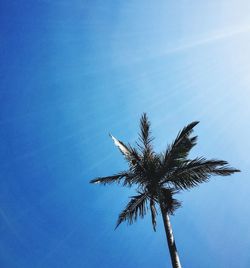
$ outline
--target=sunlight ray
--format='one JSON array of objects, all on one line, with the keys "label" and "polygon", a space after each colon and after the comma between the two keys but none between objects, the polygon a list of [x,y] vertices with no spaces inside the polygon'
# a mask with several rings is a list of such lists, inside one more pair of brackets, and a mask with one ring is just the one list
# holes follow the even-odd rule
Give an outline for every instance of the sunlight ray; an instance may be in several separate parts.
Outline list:
[{"label": "sunlight ray", "polygon": [[246,27],[238,28],[237,30],[233,30],[222,33],[215,34],[211,36],[195,41],[189,44],[183,45],[165,52],[165,54],[173,53],[189,49],[209,43],[212,43],[220,40],[238,36],[238,35],[246,33],[249,33],[250,29],[250,26]]}]

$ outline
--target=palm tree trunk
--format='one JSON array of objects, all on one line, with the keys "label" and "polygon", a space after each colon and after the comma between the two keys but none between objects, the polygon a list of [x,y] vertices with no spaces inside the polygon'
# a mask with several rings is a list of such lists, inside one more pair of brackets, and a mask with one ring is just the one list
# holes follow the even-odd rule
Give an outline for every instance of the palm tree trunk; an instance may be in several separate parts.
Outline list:
[{"label": "palm tree trunk", "polygon": [[181,264],[179,258],[175,242],[171,225],[168,213],[165,210],[165,209],[161,203],[160,205],[161,211],[165,229],[166,235],[167,240],[170,254],[171,258],[172,266],[174,268],[181,268]]}]

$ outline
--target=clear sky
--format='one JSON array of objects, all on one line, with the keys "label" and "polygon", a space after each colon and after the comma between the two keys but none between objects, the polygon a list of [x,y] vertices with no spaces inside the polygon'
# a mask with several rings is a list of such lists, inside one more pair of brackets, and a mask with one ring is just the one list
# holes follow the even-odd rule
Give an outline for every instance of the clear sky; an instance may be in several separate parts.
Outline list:
[{"label": "clear sky", "polygon": [[110,175],[126,168],[126,163],[108,136],[109,132],[121,140],[134,144],[138,131],[138,122],[142,112],[147,112],[152,124],[156,150],[162,151],[183,126],[195,120],[201,121],[194,131],[199,137],[199,142],[190,157],[200,156],[213,157],[229,161],[232,166],[241,169],[242,173],[227,177],[215,177],[208,183],[178,196],[183,205],[171,219],[178,249],[183,267],[198,268],[250,268],[250,209],[249,155],[250,145],[250,105],[250,4],[249,0],[175,1],[122,1],[46,0],[4,1],[0,2],[0,264],[1,268],[137,268],[170,267],[170,261],[161,218],[158,217],[157,233],[153,233],[149,216],[131,226],[122,225],[114,232],[118,214],[134,191],[116,186],[95,186],[88,183],[93,177]]}]

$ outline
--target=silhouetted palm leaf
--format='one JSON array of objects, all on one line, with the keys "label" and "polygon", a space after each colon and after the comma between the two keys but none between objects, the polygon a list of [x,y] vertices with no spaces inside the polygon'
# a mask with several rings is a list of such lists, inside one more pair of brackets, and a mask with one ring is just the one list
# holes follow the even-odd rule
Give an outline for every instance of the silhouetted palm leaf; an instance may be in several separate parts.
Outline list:
[{"label": "silhouetted palm leaf", "polygon": [[166,151],[163,164],[165,168],[170,168],[175,165],[176,161],[182,160],[186,158],[191,149],[196,145],[197,137],[198,136],[192,137],[190,138],[191,133],[193,132],[193,128],[200,122],[196,121],[183,128],[183,129],[177,136],[175,140],[172,144]]},{"label": "silhouetted palm leaf", "polygon": [[97,178],[90,181],[90,183],[98,184],[102,184],[104,185],[114,183],[119,183],[123,180],[125,183],[126,185],[126,178],[127,180],[127,184],[129,184],[130,176],[131,175],[127,172],[121,172],[117,174],[112,176],[102,177]]},{"label": "silhouetted palm leaf", "polygon": [[145,216],[146,212],[146,207],[147,197],[148,199],[147,193],[142,193],[138,195],[131,197],[131,200],[126,207],[120,214],[117,222],[116,229],[122,222],[127,221],[128,221],[129,224],[132,224],[137,218],[139,216],[143,218]]},{"label": "silhouetted palm leaf", "polygon": [[128,145],[128,146],[126,145],[121,141],[117,139],[113,136],[110,133],[110,136],[112,139],[114,143],[119,149],[120,151],[125,157],[128,161],[130,163],[133,165],[137,162],[140,161],[140,157],[138,153],[135,148],[132,148],[132,147]]},{"label": "silhouetted palm leaf", "polygon": [[214,175],[227,176],[239,171],[241,170],[235,169],[230,167],[226,161],[218,160],[207,160],[204,158],[196,158],[196,159],[183,162],[179,168],[168,177],[166,179],[164,182],[169,182],[173,184],[176,188],[181,189],[187,189],[196,186],[201,183],[209,181],[210,176]]},{"label": "silhouetted palm leaf", "polygon": [[150,127],[150,123],[148,119],[146,114],[144,113],[141,118],[140,121],[140,132],[139,137],[140,143],[138,143],[138,145],[144,157],[148,157],[149,155],[153,154],[153,148],[151,142],[152,144],[153,137],[151,137]]}]

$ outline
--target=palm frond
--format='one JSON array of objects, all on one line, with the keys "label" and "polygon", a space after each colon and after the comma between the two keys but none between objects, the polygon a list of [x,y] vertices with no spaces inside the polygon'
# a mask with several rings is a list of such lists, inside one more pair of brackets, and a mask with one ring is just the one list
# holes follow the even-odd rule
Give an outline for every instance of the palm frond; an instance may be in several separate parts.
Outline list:
[{"label": "palm frond", "polygon": [[182,131],[180,131],[174,143],[177,146],[180,141],[181,143],[181,140],[185,137],[191,136],[189,135],[193,132],[193,128],[199,123],[199,121],[195,121],[191,123],[183,128]]},{"label": "palm frond", "polygon": [[115,229],[123,222],[127,220],[129,224],[132,224],[137,218],[139,215],[142,219],[145,216],[147,208],[146,205],[147,201],[147,197],[148,197],[146,193],[139,193],[141,194],[131,197],[131,199],[129,203],[128,203],[126,207],[120,214],[118,218],[117,223]]},{"label": "palm frond", "polygon": [[122,154],[126,157],[130,154],[130,152],[127,146],[121,141],[117,139],[111,134],[109,134],[114,143],[118,148]]},{"label": "palm frond", "polygon": [[[124,179],[128,179],[129,181],[129,175],[131,175],[127,172],[121,172],[115,175],[104,177],[99,177],[91,180],[90,183],[97,184],[102,184],[104,185],[114,183],[119,183]],[[128,185],[128,180],[127,183]]]},{"label": "palm frond", "polygon": [[196,145],[197,141],[197,136],[191,137],[190,136],[193,131],[193,129],[199,122],[195,121],[187,126],[183,128],[183,129],[177,136],[173,143],[169,146],[168,147],[163,158],[162,163],[162,167],[159,171],[158,177],[162,178],[163,177],[169,172],[173,169],[179,166],[182,161],[185,161],[191,149]]},{"label": "palm frond", "polygon": [[143,114],[140,120],[140,132],[139,137],[140,143],[137,144],[144,155],[148,155],[152,153],[153,153],[153,149],[152,145],[153,137],[151,137],[150,125],[151,125],[145,112]]},{"label": "palm frond", "polygon": [[113,141],[116,146],[117,146],[121,153],[125,156],[126,160],[127,160],[133,165],[135,165],[137,161],[141,160],[140,159],[139,155],[136,150],[129,145],[128,146],[126,145],[121,141],[115,138],[113,135],[109,134]]},{"label": "palm frond", "polygon": [[230,167],[226,161],[218,160],[207,160],[204,158],[196,158],[196,159],[183,162],[181,166],[167,178],[164,182],[168,182],[174,185],[178,189],[189,189],[209,180],[210,176],[213,175],[227,176],[232,174],[236,172],[240,172],[240,170]]},{"label": "palm frond", "polygon": [[180,159],[185,159],[190,151],[196,144],[197,140],[197,136],[191,137],[190,136],[193,131],[193,128],[199,123],[198,121],[194,121],[182,129],[177,136],[174,142],[173,142],[171,146],[169,146],[165,153],[164,164],[165,167],[171,167],[174,163]]}]

